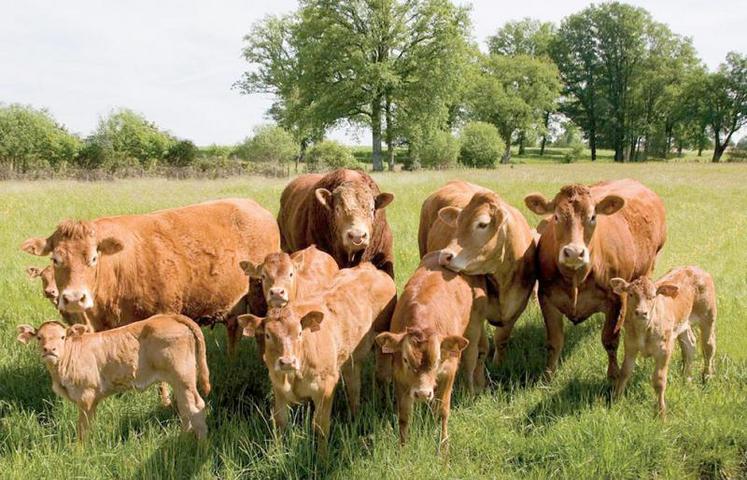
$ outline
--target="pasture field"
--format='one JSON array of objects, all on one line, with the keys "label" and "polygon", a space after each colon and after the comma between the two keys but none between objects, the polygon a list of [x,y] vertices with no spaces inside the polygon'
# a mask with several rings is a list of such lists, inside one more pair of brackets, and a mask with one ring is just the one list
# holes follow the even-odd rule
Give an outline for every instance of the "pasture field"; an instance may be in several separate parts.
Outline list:
[{"label": "pasture field", "polygon": [[[747,166],[668,163],[624,164],[520,165],[487,171],[468,170],[374,175],[383,189],[397,195],[386,211],[395,237],[397,285],[401,288],[418,263],[416,233],[422,199],[449,179],[459,177],[492,188],[523,212],[533,226],[539,220],[523,206],[523,196],[536,190],[551,198],[564,183],[628,177],[639,179],[661,195],[667,207],[669,237],[656,268],[659,275],[677,265],[697,264],[714,274],[718,296],[716,378],[707,385],[684,383],[679,371],[680,352],[676,351],[667,394],[670,415],[664,424],[654,416],[654,395],[649,380],[653,365],[641,360],[622,402],[610,406],[605,355],[600,343],[601,317],[596,316],[576,327],[566,323],[567,340],[557,377],[550,383],[540,381],[545,356],[543,323],[534,300],[514,329],[505,364],[490,371],[490,391],[475,398],[458,389],[450,422],[451,448],[448,458],[436,457],[437,430],[426,406],[418,408],[409,444],[398,446],[396,416],[391,405],[376,404],[369,381],[364,383],[362,416],[351,422],[339,389],[333,415],[329,460],[325,464],[315,458],[307,406],[293,410],[294,427],[282,438],[273,436],[269,418],[269,382],[252,340],[242,340],[236,362],[226,360],[223,326],[206,331],[213,392],[207,397],[209,438],[203,445],[180,433],[176,413],[159,405],[156,387],[110,398],[101,405],[88,442],[81,446],[75,443],[76,408],[56,397],[36,351],[16,342],[15,326],[21,323],[37,324],[56,316],[37,282],[26,279],[23,267],[45,265],[47,260],[26,255],[18,249],[25,237],[49,234],[60,219],[147,212],[221,197],[250,196],[276,213],[279,195],[288,179],[236,178],[209,181],[149,179],[94,183],[51,181],[0,184],[0,478],[333,478],[465,478],[673,478],[747,478],[747,338],[745,334],[747,307]],[[699,351],[695,368],[702,366]]]}]

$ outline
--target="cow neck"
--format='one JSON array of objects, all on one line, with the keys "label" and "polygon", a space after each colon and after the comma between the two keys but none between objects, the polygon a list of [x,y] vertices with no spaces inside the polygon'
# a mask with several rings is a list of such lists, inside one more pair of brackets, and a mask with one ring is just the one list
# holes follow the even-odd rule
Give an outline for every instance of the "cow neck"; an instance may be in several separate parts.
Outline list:
[{"label": "cow neck", "polygon": [[496,249],[497,255],[493,255],[493,264],[491,276],[496,286],[500,289],[510,285],[513,281],[517,271],[521,269],[524,252],[518,251],[516,235],[512,235],[510,217],[500,226],[499,235],[503,235],[502,242],[499,236],[501,248]]},{"label": "cow neck", "polygon": [[54,381],[61,387],[66,390],[69,386],[76,384],[76,380],[82,380],[79,369],[80,363],[89,364],[83,366],[89,368],[93,366],[90,358],[83,358],[91,356],[84,355],[81,348],[82,339],[74,339],[68,337],[65,342],[65,349],[63,354],[59,359],[55,367],[46,364]]},{"label": "cow neck", "polygon": [[591,265],[574,270],[558,265],[558,270],[560,274],[567,283],[570,284],[570,290],[571,310],[572,316],[576,316],[579,292],[580,287],[586,280],[591,271]]}]

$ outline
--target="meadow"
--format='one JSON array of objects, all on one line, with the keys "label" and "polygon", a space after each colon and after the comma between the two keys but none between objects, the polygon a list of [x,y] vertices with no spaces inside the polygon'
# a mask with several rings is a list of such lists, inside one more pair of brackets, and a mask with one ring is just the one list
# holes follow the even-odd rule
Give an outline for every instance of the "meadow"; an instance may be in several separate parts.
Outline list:
[{"label": "meadow", "polygon": [[[490,391],[472,397],[461,387],[455,396],[450,425],[451,446],[448,458],[436,456],[437,431],[427,407],[418,408],[409,444],[398,446],[396,414],[392,406],[377,403],[369,382],[364,383],[362,415],[350,420],[340,390],[334,407],[329,461],[316,460],[307,406],[294,409],[292,429],[280,438],[271,433],[269,382],[252,340],[243,339],[235,362],[227,361],[222,325],[206,331],[213,392],[207,397],[209,438],[203,445],[180,433],[176,412],[159,405],[156,388],[114,396],[101,405],[88,442],[80,446],[75,442],[76,407],[56,397],[35,349],[18,344],[14,327],[22,323],[38,324],[56,315],[37,282],[27,279],[23,267],[46,265],[46,260],[26,255],[18,249],[24,238],[49,234],[60,219],[147,212],[216,198],[250,196],[274,213],[286,179],[243,177],[215,180],[141,179],[91,183],[68,181],[0,182],[0,478],[341,478],[575,478],[747,478],[747,339],[744,335],[747,309],[747,214],[747,165],[682,163],[631,164],[589,163],[503,166],[492,171],[464,170],[373,175],[383,189],[397,196],[387,210],[395,240],[397,285],[401,288],[418,263],[416,232],[422,199],[449,179],[459,177],[494,189],[536,224],[539,219],[523,206],[523,196],[536,190],[550,197],[565,183],[632,177],[656,190],[666,203],[669,237],[657,265],[657,276],[674,266],[696,264],[714,274],[718,296],[716,377],[708,384],[684,382],[678,370],[680,354],[677,349],[667,392],[669,415],[665,423],[654,416],[654,395],[649,380],[653,364],[641,360],[622,402],[611,404],[606,372],[606,357],[600,343],[601,319],[598,315],[575,327],[566,322],[566,343],[557,376],[549,384],[540,380],[545,357],[543,319],[533,300],[513,331],[505,364],[490,370]],[[696,369],[703,358],[698,351]]]}]

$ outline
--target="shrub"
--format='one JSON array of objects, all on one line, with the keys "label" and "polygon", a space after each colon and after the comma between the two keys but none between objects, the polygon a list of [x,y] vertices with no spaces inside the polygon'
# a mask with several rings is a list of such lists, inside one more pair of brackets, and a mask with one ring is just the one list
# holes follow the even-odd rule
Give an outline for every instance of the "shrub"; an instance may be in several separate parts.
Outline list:
[{"label": "shrub", "polygon": [[299,153],[299,146],[290,133],[280,127],[269,125],[260,127],[256,129],[253,137],[247,139],[234,150],[234,154],[239,158],[254,163],[272,163],[280,165],[285,165],[293,161]]},{"label": "shrub", "polygon": [[570,145],[564,154],[563,159],[564,163],[571,163],[579,159],[583,153],[585,147],[583,143],[579,141],[576,141]]},{"label": "shrub", "polygon": [[189,140],[180,140],[173,144],[166,154],[165,159],[167,164],[177,167],[185,167],[193,164],[199,151],[193,142]]},{"label": "shrub", "polygon": [[340,168],[361,168],[361,165],[356,160],[349,148],[337,142],[329,140],[324,140],[313,145],[308,151],[306,155],[306,170],[309,172],[318,172]]},{"label": "shrub", "polygon": [[413,165],[416,164],[425,168],[434,169],[444,169],[456,167],[458,160],[460,149],[459,141],[450,132],[444,131],[437,131],[414,145],[411,151]]},{"label": "shrub", "polygon": [[498,132],[495,126],[484,122],[469,122],[463,128],[460,137],[461,148],[460,149],[460,162],[468,167],[485,168],[493,168],[505,149],[505,145]]}]

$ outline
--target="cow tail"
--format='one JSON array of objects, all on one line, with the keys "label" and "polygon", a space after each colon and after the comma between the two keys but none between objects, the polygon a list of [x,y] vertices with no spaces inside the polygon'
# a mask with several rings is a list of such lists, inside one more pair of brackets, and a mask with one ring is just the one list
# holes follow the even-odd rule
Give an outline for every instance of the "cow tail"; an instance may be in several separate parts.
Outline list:
[{"label": "cow tail", "polygon": [[203,333],[199,326],[194,322],[186,317],[178,316],[176,320],[189,328],[195,339],[195,352],[197,367],[197,378],[199,387],[203,394],[206,396],[211,392],[211,386],[209,378],[209,371],[206,356],[206,347]]}]

